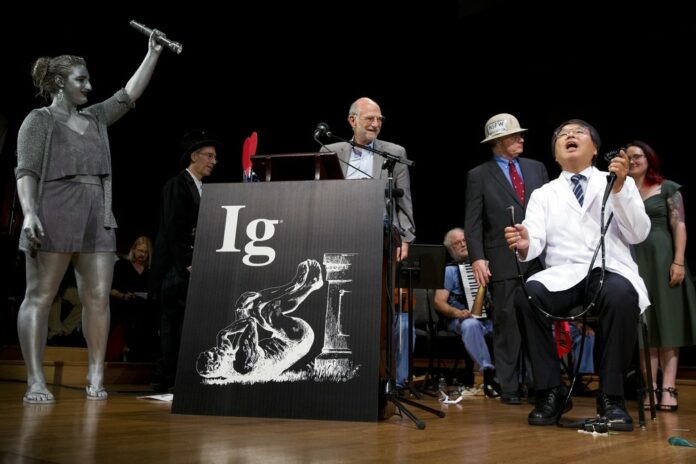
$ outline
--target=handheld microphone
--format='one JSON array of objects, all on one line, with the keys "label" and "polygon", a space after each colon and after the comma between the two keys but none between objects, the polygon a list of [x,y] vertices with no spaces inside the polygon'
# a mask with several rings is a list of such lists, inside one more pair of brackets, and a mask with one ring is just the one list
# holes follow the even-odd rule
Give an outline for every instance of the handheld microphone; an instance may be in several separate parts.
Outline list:
[{"label": "handheld microphone", "polygon": [[619,156],[621,150],[625,150],[623,149],[625,148],[621,147],[619,148],[611,151],[605,154],[604,157],[605,161],[609,163],[617,156]]},{"label": "handheld microphone", "polygon": [[[607,178],[607,186],[605,192],[603,196],[602,205],[605,205],[608,199],[610,193],[613,187],[617,177],[615,172],[610,172]],[[618,149],[612,150],[604,155],[604,158],[607,163],[611,163],[614,158],[620,155],[621,150],[625,149],[621,147]]]},{"label": "handheld microphone", "polygon": [[317,138],[323,135],[329,136],[330,138],[331,134],[328,124],[324,123],[325,122],[320,122],[316,127],[315,131],[314,132],[314,138]]},{"label": "handheld microphone", "polygon": [[[177,54],[181,53],[183,48],[182,44],[171,40],[165,37],[161,31],[157,31],[154,37],[156,42],[168,48],[172,51]],[[132,27],[145,35],[150,36],[153,30],[133,20],[131,20],[129,24]]]},{"label": "handheld microphone", "polygon": [[[620,151],[624,149],[622,146],[621,148],[613,150],[609,152],[604,155],[604,158],[607,163],[611,163],[612,160],[616,157],[620,155]],[[614,172],[610,172],[608,180],[609,181],[616,178],[616,174]]]}]

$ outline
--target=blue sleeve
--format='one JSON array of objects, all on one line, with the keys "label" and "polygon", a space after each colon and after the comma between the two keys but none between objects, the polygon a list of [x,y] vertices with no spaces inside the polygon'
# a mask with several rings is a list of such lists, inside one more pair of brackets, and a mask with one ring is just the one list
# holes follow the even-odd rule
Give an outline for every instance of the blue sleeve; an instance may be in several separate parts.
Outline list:
[{"label": "blue sleeve", "polygon": [[459,273],[459,269],[457,265],[446,266],[445,273],[445,277],[444,288],[449,291],[448,304],[458,309],[463,309],[466,307],[456,300],[455,296],[461,296],[463,293],[460,283]]}]

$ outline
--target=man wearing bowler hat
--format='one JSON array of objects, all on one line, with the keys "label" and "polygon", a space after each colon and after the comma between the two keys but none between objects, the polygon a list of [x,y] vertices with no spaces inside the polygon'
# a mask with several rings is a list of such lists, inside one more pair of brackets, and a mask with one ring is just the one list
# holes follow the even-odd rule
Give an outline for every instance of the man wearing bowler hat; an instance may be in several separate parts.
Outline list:
[{"label": "man wearing bowler hat", "polygon": [[161,312],[161,339],[162,357],[153,375],[153,388],[162,391],[170,389],[174,386],[174,382],[192,259],[196,227],[204,177],[210,176],[216,164],[221,144],[206,131],[199,129],[184,135],[181,144],[181,165],[186,168],[176,176],[168,180],[162,190],[160,212],[159,228],[154,250],[151,277],[151,295],[159,301]]},{"label": "man wearing bowler hat", "polygon": [[[513,207],[516,222],[523,222],[527,202],[533,190],[548,182],[547,170],[541,162],[520,157],[523,151],[525,129],[521,128],[517,118],[510,114],[502,113],[491,117],[484,127],[485,139],[480,143],[489,143],[494,154],[491,159],[469,171],[467,175],[465,229],[470,259],[478,286],[488,286],[493,303],[492,314],[493,323],[494,353],[497,379],[501,388],[501,403],[514,405],[521,404],[520,398],[524,390],[520,383],[526,379],[520,379],[521,347],[522,340],[513,303],[515,290],[520,284],[514,254],[509,250],[502,232],[510,223],[509,206]],[[523,264],[522,271],[528,275],[541,269],[539,259]]]}]

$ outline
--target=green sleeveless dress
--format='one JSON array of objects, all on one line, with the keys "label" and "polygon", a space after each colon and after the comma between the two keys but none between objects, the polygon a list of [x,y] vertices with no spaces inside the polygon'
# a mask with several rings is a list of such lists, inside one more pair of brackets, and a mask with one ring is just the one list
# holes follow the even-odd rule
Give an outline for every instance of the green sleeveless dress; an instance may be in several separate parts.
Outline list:
[{"label": "green sleeveless dress", "polygon": [[674,256],[673,240],[669,224],[667,199],[673,195],[682,187],[678,183],[665,180],[662,184],[660,194],[647,198],[644,202],[646,212],[651,220],[651,232],[645,241],[635,246],[636,256],[639,268],[639,272],[647,287],[651,305],[646,311],[648,321],[649,343],[650,347],[682,347],[696,344],[696,292],[688,266],[685,262],[685,280],[678,286],[673,288],[669,287],[669,272]]}]

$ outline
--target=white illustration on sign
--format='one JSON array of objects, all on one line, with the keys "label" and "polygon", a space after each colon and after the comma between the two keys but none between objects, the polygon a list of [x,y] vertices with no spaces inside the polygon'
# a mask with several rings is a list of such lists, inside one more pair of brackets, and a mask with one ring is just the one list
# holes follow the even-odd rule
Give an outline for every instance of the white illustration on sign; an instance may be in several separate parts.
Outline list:
[{"label": "white illustration on sign", "polygon": [[235,321],[220,331],[217,336],[217,346],[200,353],[197,360],[196,369],[205,384],[255,383],[273,381],[296,381],[312,379],[319,381],[344,381],[356,376],[359,366],[354,366],[348,342],[348,335],[343,333],[341,325],[341,306],[346,284],[353,280],[346,277],[354,254],[328,253],[323,256],[329,288],[327,295],[324,349],[306,368],[295,371],[288,370],[309,352],[314,342],[314,331],[306,321],[298,317],[290,316],[310,294],[323,286],[321,265],[315,260],[309,259],[299,263],[296,274],[288,284],[242,294],[235,304]]},{"label": "white illustration on sign", "polygon": [[[234,322],[220,331],[217,337],[217,346],[200,354],[197,361],[197,372],[211,383],[221,384],[234,382],[249,383],[273,380],[307,354],[314,341],[314,332],[307,322],[300,318],[290,316],[311,293],[323,286],[321,267],[316,260],[305,260],[299,264],[294,278],[286,285],[241,294],[235,305],[236,318]],[[260,339],[259,332],[261,328],[264,335]]]},{"label": "white illustration on sign", "polygon": [[349,344],[350,339],[349,335],[343,332],[343,301],[345,296],[352,292],[346,288],[353,280],[349,278],[351,265],[355,254],[349,253],[325,253],[323,261],[326,271],[326,281],[328,282],[324,341],[322,352],[315,359],[313,376],[315,380],[326,380],[341,381],[355,377],[358,368],[353,365],[353,354]]}]

